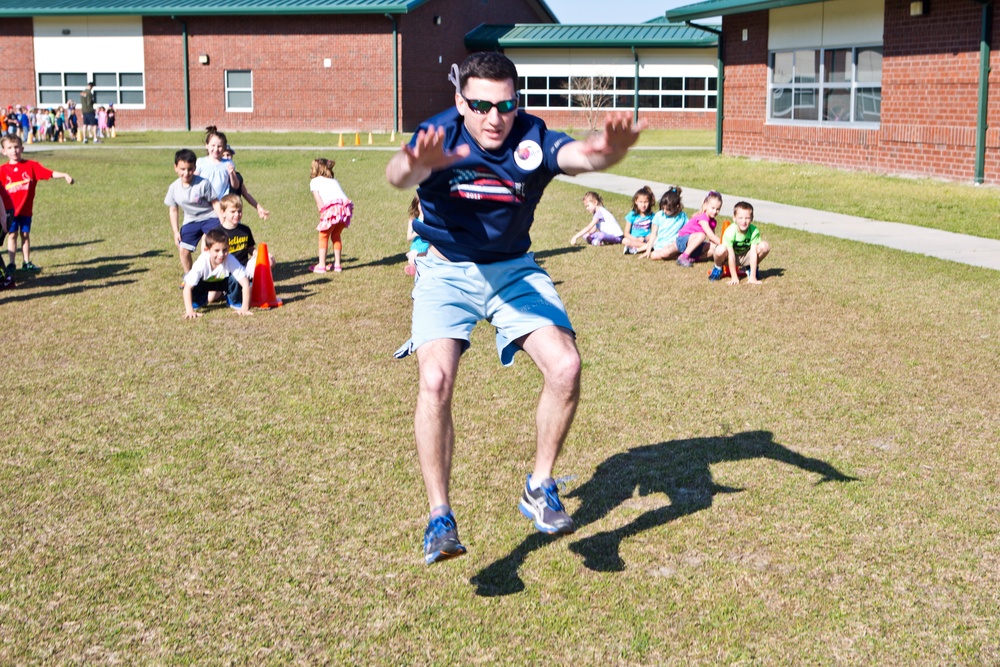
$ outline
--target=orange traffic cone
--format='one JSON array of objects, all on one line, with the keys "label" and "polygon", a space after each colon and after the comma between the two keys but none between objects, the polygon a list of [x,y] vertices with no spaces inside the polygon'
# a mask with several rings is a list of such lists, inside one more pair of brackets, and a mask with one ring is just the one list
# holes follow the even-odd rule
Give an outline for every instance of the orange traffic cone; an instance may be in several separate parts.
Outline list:
[{"label": "orange traffic cone", "polygon": [[257,252],[257,258],[254,270],[254,278],[251,290],[251,307],[258,307],[266,309],[282,306],[282,301],[276,297],[275,289],[270,264],[268,249],[266,244],[261,243]]},{"label": "orange traffic cone", "polygon": [[343,135],[342,132],[339,136],[338,143],[338,147],[344,147],[344,142]]},{"label": "orange traffic cone", "polygon": [[360,146],[361,145],[359,132],[356,132],[354,145],[356,146]]},{"label": "orange traffic cone", "polygon": [[373,137],[372,132],[369,132],[368,135],[368,145],[373,145]]}]

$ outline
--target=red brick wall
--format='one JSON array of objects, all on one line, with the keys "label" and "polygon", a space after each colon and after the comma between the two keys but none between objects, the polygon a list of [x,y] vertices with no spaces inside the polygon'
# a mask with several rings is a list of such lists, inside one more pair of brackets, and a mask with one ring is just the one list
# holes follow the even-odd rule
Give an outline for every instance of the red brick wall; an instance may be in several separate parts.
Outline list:
[{"label": "red brick wall", "polygon": [[34,71],[33,24],[31,18],[13,18],[0,21],[0,62],[6,64],[0,70],[0,102],[5,110],[8,105],[12,106],[17,104],[34,106],[36,99],[36,91],[34,83]]},{"label": "red brick wall", "polygon": [[[715,128],[715,111],[694,112],[648,111],[640,109],[639,120],[645,122],[648,129],[688,129],[711,130]],[[544,119],[549,127],[561,129],[571,128],[577,130],[589,129],[589,125],[585,111],[558,110],[551,109],[539,110],[531,109],[530,113]],[[628,111],[628,116],[632,117],[632,111]]]},{"label": "red brick wall", "polygon": [[[886,2],[881,123],[878,130],[772,125],[765,123],[767,103],[767,11],[725,17],[723,26],[726,68],[724,134],[723,141],[725,154],[788,161],[820,163],[838,167],[886,173],[921,175],[968,181],[974,178],[981,5],[971,2],[940,0],[928,4],[931,13],[923,17],[910,17],[908,2]],[[1000,119],[1000,31],[994,22],[990,119]],[[990,130],[987,140],[986,181],[1000,183],[1000,130]],[[742,41],[743,28],[748,29],[748,41]]]},{"label": "red brick wall", "polygon": [[[460,63],[469,53],[464,44],[464,35],[481,24],[530,23],[545,22],[524,0],[436,0],[421,5],[413,13],[400,17],[402,100],[402,124],[404,130],[411,130],[424,120],[454,104],[454,87],[446,80],[451,63]],[[435,25],[434,16],[441,16],[441,25]]]}]

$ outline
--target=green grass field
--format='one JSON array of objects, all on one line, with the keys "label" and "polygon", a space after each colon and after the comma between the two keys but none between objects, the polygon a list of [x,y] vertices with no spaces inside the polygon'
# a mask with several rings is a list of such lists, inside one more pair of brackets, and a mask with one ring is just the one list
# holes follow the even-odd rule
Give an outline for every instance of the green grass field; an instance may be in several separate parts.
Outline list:
[{"label": "green grass field", "polygon": [[[13,665],[564,664],[606,665],[997,664],[1000,660],[1000,487],[997,272],[762,224],[773,247],[759,288],[708,283],[705,271],[623,257],[617,248],[568,247],[568,238],[586,222],[578,186],[552,183],[537,212],[533,248],[567,303],[584,363],[581,405],[556,473],[574,476],[563,497],[579,523],[578,533],[557,540],[536,534],[515,507],[533,456],[533,416],[540,375],[523,355],[509,370],[499,366],[489,326],[479,326],[462,366],[454,403],[457,440],[451,495],[468,556],[428,568],[420,556],[427,507],[412,440],[417,363],[390,357],[409,334],[411,280],[403,274],[407,193],[390,188],[382,175],[390,152],[337,150],[337,177],[357,205],[355,221],[344,235],[345,272],[314,276],[316,211],[307,186],[312,151],[239,151],[237,163],[253,194],[274,212],[269,222],[245,219],[279,261],[273,276],[284,307],[242,318],[218,306],[196,321],[182,321],[179,266],[162,200],[173,174],[171,149],[45,151],[28,157],[75,176],[78,184],[42,183],[36,201],[33,259],[44,271],[0,296],[8,353],[2,376],[11,427],[0,448],[0,663]],[[706,177],[697,158],[641,151],[615,171],[698,186]],[[711,185],[729,191],[778,191],[789,177],[747,160],[718,172]],[[836,178],[804,178],[813,190],[834,193],[857,181],[905,212],[912,182],[834,174]],[[629,198],[611,195],[608,208],[624,215]]]}]

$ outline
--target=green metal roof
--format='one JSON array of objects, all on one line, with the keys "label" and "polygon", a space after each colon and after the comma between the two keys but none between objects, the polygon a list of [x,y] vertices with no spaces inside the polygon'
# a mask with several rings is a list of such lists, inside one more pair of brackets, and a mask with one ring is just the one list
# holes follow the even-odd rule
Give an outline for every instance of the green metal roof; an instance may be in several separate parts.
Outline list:
[{"label": "green metal roof", "polygon": [[657,23],[646,23],[630,25],[584,25],[550,24],[482,25],[465,35],[465,45],[471,50],[486,50],[500,48],[607,48],[622,47],[665,48],[706,48],[717,46],[717,35],[681,24]]},{"label": "green metal roof", "polygon": [[135,15],[152,16],[259,15],[319,14],[359,14],[384,13],[405,14],[423,4],[428,0],[135,0],[129,1],[109,0],[0,0],[0,17],[66,16],[81,15]]},{"label": "green metal roof", "polygon": [[767,10],[784,7],[816,3],[823,0],[708,0],[666,11],[667,20],[681,22],[710,17],[738,14]]}]

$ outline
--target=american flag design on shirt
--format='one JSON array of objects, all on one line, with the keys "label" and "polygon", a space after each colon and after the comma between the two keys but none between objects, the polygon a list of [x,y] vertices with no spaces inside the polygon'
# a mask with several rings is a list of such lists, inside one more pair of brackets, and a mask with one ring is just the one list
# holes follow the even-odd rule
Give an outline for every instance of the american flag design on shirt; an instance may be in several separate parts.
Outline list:
[{"label": "american flag design on shirt", "polygon": [[455,169],[450,184],[451,197],[475,200],[485,200],[519,204],[524,202],[523,183],[517,183],[499,178],[494,172],[482,167],[472,169]]}]

